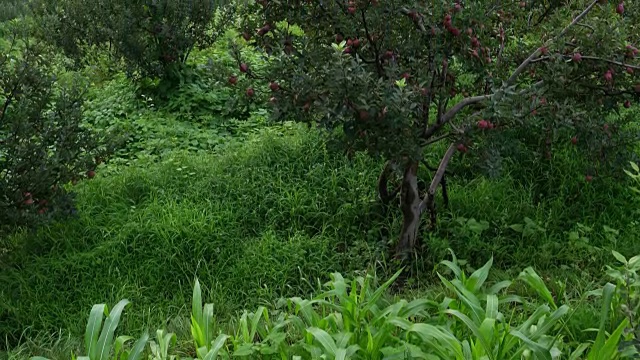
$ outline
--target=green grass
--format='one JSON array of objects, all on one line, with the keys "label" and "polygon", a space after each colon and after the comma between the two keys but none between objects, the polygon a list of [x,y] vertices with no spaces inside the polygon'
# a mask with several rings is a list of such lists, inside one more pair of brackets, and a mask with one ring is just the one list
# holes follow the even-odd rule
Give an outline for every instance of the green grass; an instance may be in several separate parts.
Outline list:
[{"label": "green grass", "polygon": [[[11,242],[20,245],[1,261],[0,273],[0,336],[13,346],[25,330],[24,340],[34,349],[52,333],[59,330],[79,337],[85,325],[87,311],[94,303],[111,303],[127,297],[135,305],[122,324],[124,332],[136,334],[145,326],[160,327],[169,322],[171,331],[189,332],[186,320],[193,278],[197,276],[205,287],[205,299],[213,303],[216,316],[223,321],[242,309],[275,302],[281,296],[307,295],[317,289],[316,278],[325,281],[329,271],[350,272],[374,266],[388,275],[393,268],[384,258],[389,241],[394,241],[401,222],[397,213],[386,219],[376,203],[375,182],[383,163],[360,155],[350,161],[328,150],[320,133],[292,125],[261,130],[247,140],[230,143],[218,154],[169,153],[162,162],[140,161],[99,171],[96,179],[77,185],[79,218],[32,233],[16,235]],[[476,268],[493,255],[496,275],[511,277],[525,266],[532,265],[556,287],[556,281],[567,281],[569,294],[577,298],[601,278],[603,264],[611,261],[609,248],[617,248],[626,255],[640,253],[637,240],[636,205],[624,182],[618,184],[604,179],[587,184],[576,174],[580,167],[570,155],[560,153],[554,161],[556,187],[550,196],[535,199],[537,191],[517,173],[494,179],[453,176],[450,180],[450,211],[441,210],[438,231],[425,234],[425,239],[406,292],[440,291],[434,280],[433,265],[446,257],[449,246]],[[516,232],[509,226],[526,223],[525,217],[538,225],[529,236]],[[578,329],[593,325],[588,310],[571,324]],[[615,236],[604,225],[620,231]],[[579,222],[593,229],[580,228]],[[72,346],[62,342],[58,347]]]},{"label": "green grass", "polygon": [[83,326],[85,309],[92,304],[126,297],[136,304],[138,316],[129,317],[125,325],[136,330],[147,323],[158,323],[182,311],[179,307],[187,303],[193,278],[197,275],[211,290],[207,297],[215,302],[217,315],[228,316],[233,311],[284,295],[308,293],[311,289],[305,280],[324,276],[327,271],[366,268],[368,258],[375,258],[376,244],[365,242],[367,231],[381,226],[384,220],[376,218],[373,185],[378,167],[374,161],[360,156],[351,163],[325,152],[319,134],[295,129],[292,136],[268,130],[240,146],[230,146],[223,155],[195,156],[177,154],[160,164],[123,168],[115,174],[96,178],[77,187],[80,218],[16,239],[25,243],[24,249],[14,251],[4,264],[0,281],[2,309],[0,337],[19,335],[24,328],[51,331],[60,328],[78,332]]}]

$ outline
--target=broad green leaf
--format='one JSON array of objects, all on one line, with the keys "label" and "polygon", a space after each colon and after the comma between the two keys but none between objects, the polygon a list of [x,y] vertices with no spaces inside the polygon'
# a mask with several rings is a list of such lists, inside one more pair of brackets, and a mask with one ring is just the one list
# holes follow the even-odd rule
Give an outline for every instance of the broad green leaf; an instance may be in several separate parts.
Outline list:
[{"label": "broad green leaf", "polygon": [[196,278],[193,291],[192,304],[192,316],[195,322],[199,324],[202,330],[203,327],[202,324],[202,314],[203,310],[202,301],[202,297],[200,284],[198,279]]},{"label": "broad green leaf", "polygon": [[333,357],[335,356],[337,349],[336,345],[332,337],[325,331],[316,327],[312,327],[306,330],[313,335],[330,355]]},{"label": "broad green leaf", "polygon": [[582,343],[572,352],[568,359],[569,360],[578,360],[582,358],[583,357],[581,357],[584,352],[589,346],[589,344],[587,343]]},{"label": "broad green leaf", "polygon": [[510,334],[522,340],[536,355],[536,359],[552,360],[551,352],[546,348],[540,344],[537,343],[532,340],[521,332],[517,330],[511,330]]},{"label": "broad green leaf", "polygon": [[203,309],[201,322],[202,332],[202,337],[203,343],[202,345],[209,347],[211,339],[213,330],[211,328],[213,325],[213,304],[205,304]]},{"label": "broad green leaf", "polygon": [[264,306],[260,306],[254,315],[253,315],[251,324],[250,341],[254,342],[253,341],[253,340],[257,331],[260,320],[263,315],[266,311],[266,309]]},{"label": "broad green leaf", "polygon": [[621,254],[618,252],[614,250],[612,250],[612,253],[615,258],[621,263],[625,265],[627,265],[627,261],[625,257]]},{"label": "broad green leaf", "polygon": [[102,331],[97,343],[95,360],[107,360],[111,350],[114,333],[120,320],[121,314],[125,307],[130,302],[125,299],[116,304],[105,321]]},{"label": "broad green leaf", "polygon": [[116,338],[114,346],[114,354],[116,358],[118,358],[120,353],[123,349],[124,344],[129,341],[133,339],[133,337],[124,335],[123,335]]},{"label": "broad green leaf", "polygon": [[135,342],[133,347],[128,355],[126,360],[137,360],[141,359],[146,343],[148,342],[149,336],[147,332],[146,332]]},{"label": "broad green leaf", "polygon": [[217,354],[222,348],[225,344],[229,336],[224,334],[220,334],[213,342],[211,346],[211,351],[213,351]]},{"label": "broad green leaf", "polygon": [[103,316],[107,316],[106,304],[97,304],[93,306],[89,316],[85,333],[85,351],[87,355],[91,357],[95,355],[95,350],[97,342],[99,337],[103,319]]},{"label": "broad green leaf", "polygon": [[509,287],[512,283],[511,281],[507,280],[505,280],[497,283],[491,286],[487,291],[488,294],[497,294],[502,290]]},{"label": "broad green leaf", "polygon": [[[466,326],[474,335],[480,342],[485,349],[491,349],[490,345],[487,340],[483,335],[478,327],[471,319],[464,314],[459,311],[450,309],[445,311],[445,313],[453,315],[462,321]],[[488,352],[489,358],[493,359],[495,358],[492,352]]]},{"label": "broad green leaf", "polygon": [[557,306],[555,302],[551,293],[544,282],[532,267],[527,267],[520,273],[519,278],[526,282],[530,286],[550,305],[551,305],[553,309],[557,309]]}]

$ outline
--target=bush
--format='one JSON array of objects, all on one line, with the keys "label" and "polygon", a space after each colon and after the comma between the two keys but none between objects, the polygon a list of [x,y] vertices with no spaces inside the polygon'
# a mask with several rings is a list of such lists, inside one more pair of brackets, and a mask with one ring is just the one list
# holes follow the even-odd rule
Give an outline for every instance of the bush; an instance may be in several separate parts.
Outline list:
[{"label": "bush", "polygon": [[7,90],[0,95],[0,225],[0,231],[20,225],[33,225],[73,211],[71,199],[65,185],[83,178],[95,176],[95,168],[109,152],[107,136],[95,134],[84,127],[82,112],[87,85],[80,76],[69,73],[56,75],[55,65],[50,62],[50,53],[43,45],[21,38],[16,30],[10,37],[10,44],[2,49],[0,56],[0,88]]},{"label": "bush", "polygon": [[187,1],[171,1],[167,0],[134,2],[130,1],[103,1],[93,2],[58,0],[56,1],[42,1],[37,4],[36,13],[40,18],[41,24],[40,35],[61,47],[67,55],[79,61],[96,46],[109,50],[116,60],[121,58],[125,60],[129,74],[138,77],[164,78],[171,83],[177,79],[192,50],[196,47],[213,43],[233,17],[234,7],[219,8],[220,2],[207,0]]}]

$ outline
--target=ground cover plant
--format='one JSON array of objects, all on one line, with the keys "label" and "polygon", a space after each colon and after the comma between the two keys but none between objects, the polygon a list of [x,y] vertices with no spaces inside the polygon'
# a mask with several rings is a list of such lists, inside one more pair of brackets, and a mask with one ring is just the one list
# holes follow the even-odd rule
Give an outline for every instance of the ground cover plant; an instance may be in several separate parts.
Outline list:
[{"label": "ground cover plant", "polygon": [[[451,260],[441,261],[438,274],[445,290],[435,298],[422,297],[410,301],[400,298],[390,298],[384,294],[400,274],[400,270],[381,285],[376,276],[366,273],[350,280],[339,273],[332,273],[330,281],[318,287],[319,294],[311,298],[292,297],[281,301],[274,307],[259,306],[254,312],[245,311],[227,325],[214,322],[214,303],[204,303],[200,282],[196,278],[191,299],[190,349],[177,346],[177,334],[158,328],[152,341],[147,330],[139,337],[118,334],[118,326],[126,307],[132,304],[127,300],[120,300],[110,311],[105,304],[95,304],[88,317],[82,350],[72,353],[74,357],[90,359],[118,358],[123,359],[205,359],[241,357],[267,359],[396,359],[416,358],[439,359],[510,359],[523,358],[610,359],[636,356],[638,352],[630,319],[635,317],[635,311],[623,313],[619,303],[637,305],[637,293],[629,285],[631,279],[636,280],[640,257],[627,259],[614,251],[613,256],[621,263],[607,272],[618,284],[608,282],[601,288],[583,295],[597,297],[602,305],[596,331],[582,343],[583,335],[571,333],[565,326],[583,303],[567,304],[561,294],[553,295],[541,277],[530,267],[525,268],[514,281],[506,280],[491,284],[487,282],[492,265],[492,259],[472,273],[466,273],[453,253]],[[37,354],[30,359],[43,360],[47,358]],[[618,323],[609,320],[618,317],[623,319]],[[54,356],[65,355],[45,351]],[[21,355],[17,351],[9,357]]]}]

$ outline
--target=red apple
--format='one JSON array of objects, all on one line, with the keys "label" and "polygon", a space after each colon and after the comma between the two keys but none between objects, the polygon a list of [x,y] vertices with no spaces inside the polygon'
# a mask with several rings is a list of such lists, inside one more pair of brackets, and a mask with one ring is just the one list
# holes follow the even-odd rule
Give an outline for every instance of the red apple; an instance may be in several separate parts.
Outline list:
[{"label": "red apple", "polygon": [[33,199],[29,198],[25,200],[24,201],[24,205],[32,205],[34,203]]},{"label": "red apple", "polygon": [[356,38],[356,39],[353,40],[353,47],[357,47],[356,48],[360,46],[360,40]]},{"label": "red apple", "polygon": [[474,38],[471,38],[471,44],[473,48],[476,48],[480,46],[480,44],[477,38],[476,37],[472,37]]},{"label": "red apple", "polygon": [[406,79],[404,80],[409,80],[410,76],[410,74],[406,72],[402,74],[402,78]]},{"label": "red apple", "polygon": [[368,112],[364,110],[360,110],[359,113],[359,118],[364,121],[368,120],[369,116],[369,114]]},{"label": "red apple", "polygon": [[456,3],[454,6],[454,9],[452,9],[456,12],[460,12],[462,9],[462,7],[460,3]]},{"label": "red apple", "polygon": [[619,15],[623,15],[624,11],[624,6],[623,2],[621,2],[617,5],[616,10],[616,11]]},{"label": "red apple", "polygon": [[342,35],[341,34],[337,34],[335,39],[338,44],[342,42],[344,39]]},{"label": "red apple", "polygon": [[356,8],[352,6],[348,7],[347,11],[352,15],[355,14],[356,10]]},{"label": "red apple", "polygon": [[520,0],[519,5],[521,8],[525,8],[526,7],[526,3],[525,1],[521,1]]},{"label": "red apple", "polygon": [[612,70],[608,70],[604,75],[604,77],[607,82],[611,82],[613,79],[613,75],[611,71]]},{"label": "red apple", "polygon": [[485,119],[478,121],[477,124],[478,128],[483,129],[484,129],[488,128],[489,124]]},{"label": "red apple", "polygon": [[548,48],[544,46],[540,48],[541,54],[543,55],[547,55],[548,53]]},{"label": "red apple", "polygon": [[352,51],[353,50],[349,47],[346,47],[343,52],[347,54],[350,54]]},{"label": "red apple", "polygon": [[242,73],[246,73],[248,70],[248,65],[244,63],[240,64],[239,68]]},{"label": "red apple", "polygon": [[239,79],[235,76],[230,76],[228,81],[229,81],[230,84],[233,85],[237,84],[238,80]]},{"label": "red apple", "polygon": [[491,122],[490,123],[489,121],[488,126],[489,129],[493,129],[495,126],[495,124]]},{"label": "red apple", "polygon": [[459,36],[460,34],[460,30],[456,28],[450,28],[448,29],[450,33],[454,36]]},{"label": "red apple", "polygon": [[38,210],[38,213],[41,215],[45,214],[47,210],[46,206],[45,208],[42,208]]},{"label": "red apple", "polygon": [[96,174],[95,171],[91,170],[88,170],[86,174],[89,179],[90,179],[94,178]]},{"label": "red apple", "polygon": [[631,102],[628,100],[627,99],[624,103],[624,107],[626,108],[630,108],[631,106]]},{"label": "red apple", "polygon": [[249,97],[253,97],[255,93],[254,89],[252,88],[247,88],[246,93],[247,96]]},{"label": "red apple", "polygon": [[457,146],[457,150],[461,152],[466,153],[468,151],[467,147],[463,144],[458,144]]},{"label": "red apple", "polygon": [[591,182],[593,180],[593,176],[591,175],[586,175],[585,177],[585,181],[587,182]]},{"label": "red apple", "polygon": [[468,28],[466,31],[469,36],[472,36],[473,34],[473,30],[472,28]]},{"label": "red apple", "polygon": [[351,45],[352,47],[353,43],[352,39],[347,39],[346,44],[346,45],[350,47]]},{"label": "red apple", "polygon": [[392,58],[393,56],[393,51],[389,50],[388,49],[385,53],[385,57],[388,59]]},{"label": "red apple", "polygon": [[24,192],[23,195],[25,198],[31,198],[32,196],[33,195],[29,192]]},{"label": "red apple", "polygon": [[626,71],[628,74],[632,74],[634,73],[634,69],[630,67],[628,67],[627,66]]},{"label": "red apple", "polygon": [[571,139],[571,143],[574,145],[576,145],[578,141],[577,137],[575,136],[574,135]]},{"label": "red apple", "polygon": [[275,82],[271,82],[270,85],[270,89],[275,92],[279,90],[279,84]]},{"label": "red apple", "polygon": [[578,52],[576,53],[574,53],[572,57],[572,61],[578,63],[576,62],[581,62],[582,58],[582,55]]}]

